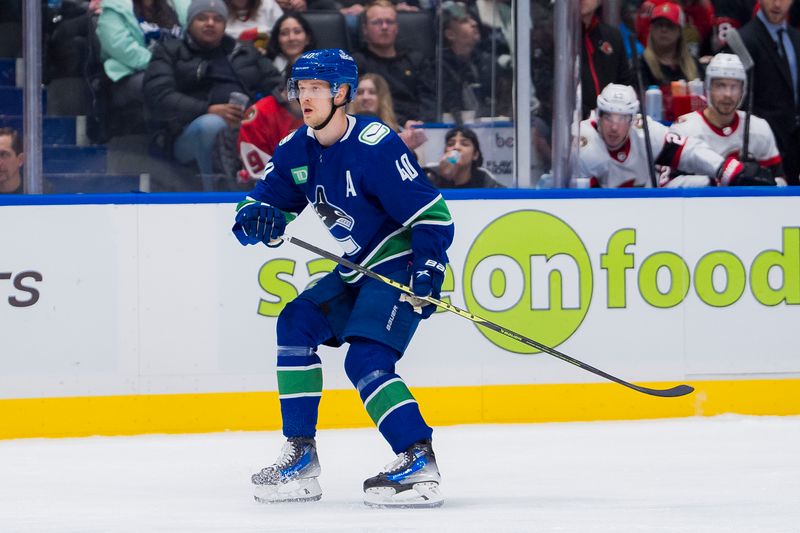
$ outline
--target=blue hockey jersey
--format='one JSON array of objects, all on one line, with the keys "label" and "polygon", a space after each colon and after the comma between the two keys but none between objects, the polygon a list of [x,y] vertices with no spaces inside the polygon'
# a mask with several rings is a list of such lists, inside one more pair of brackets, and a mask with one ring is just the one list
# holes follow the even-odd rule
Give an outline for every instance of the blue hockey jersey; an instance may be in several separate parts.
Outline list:
[{"label": "blue hockey jersey", "polygon": [[[373,118],[347,115],[348,126],[342,139],[326,148],[317,141],[313,130],[304,125],[281,141],[250,197],[281,209],[292,219],[310,204],[331,234],[341,245],[348,260],[385,274],[404,268],[414,256],[447,263],[446,251],[453,239],[454,227],[449,211],[441,195],[430,183],[414,157],[400,138],[388,126]],[[358,284],[363,275],[339,265],[337,269],[345,282]]]}]

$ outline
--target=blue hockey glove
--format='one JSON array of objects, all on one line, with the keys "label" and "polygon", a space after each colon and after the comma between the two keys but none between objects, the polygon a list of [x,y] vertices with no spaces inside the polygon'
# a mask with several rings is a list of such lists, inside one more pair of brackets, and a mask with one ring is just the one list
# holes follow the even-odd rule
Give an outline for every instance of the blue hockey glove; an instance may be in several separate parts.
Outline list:
[{"label": "blue hockey glove", "polygon": [[237,214],[232,231],[242,245],[255,244],[261,242],[270,247],[276,247],[283,243],[280,238],[284,233],[287,223],[284,213],[279,209],[270,205],[248,198],[237,205]]},{"label": "blue hockey glove", "polygon": [[[412,263],[411,282],[411,287],[416,297],[421,297],[432,296],[438,300],[440,297],[441,287],[443,283],[446,270],[445,265],[432,259],[418,258]],[[421,313],[423,319],[429,317],[435,312],[436,306],[420,300],[410,302],[417,312]]]}]

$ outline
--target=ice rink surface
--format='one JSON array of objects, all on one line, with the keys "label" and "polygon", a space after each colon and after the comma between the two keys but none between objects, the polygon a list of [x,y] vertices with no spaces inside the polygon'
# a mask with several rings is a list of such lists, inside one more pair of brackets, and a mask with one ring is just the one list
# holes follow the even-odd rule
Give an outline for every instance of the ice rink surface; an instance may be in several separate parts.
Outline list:
[{"label": "ice rink surface", "polygon": [[800,532],[800,417],[723,417],[641,421],[440,427],[435,430],[434,445],[443,479],[444,507],[426,510],[376,510],[361,503],[361,483],[395,457],[374,429],[320,431],[317,437],[322,473],[323,500],[314,503],[265,505],[253,502],[249,485],[250,474],[274,460],[284,439],[278,432],[235,432],[215,434],[0,441],[0,532],[260,532],[277,531],[330,532],[406,531],[507,532]]}]

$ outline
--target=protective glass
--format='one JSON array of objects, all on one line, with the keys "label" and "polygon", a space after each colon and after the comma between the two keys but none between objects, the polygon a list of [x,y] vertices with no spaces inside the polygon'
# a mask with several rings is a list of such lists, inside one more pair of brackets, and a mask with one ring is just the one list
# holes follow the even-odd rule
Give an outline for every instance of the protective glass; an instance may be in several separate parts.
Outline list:
[{"label": "protective glass", "polygon": [[300,80],[290,79],[288,83],[287,91],[289,100],[318,99],[330,99],[336,95],[336,87],[325,84],[311,84],[307,83],[300,87]]}]

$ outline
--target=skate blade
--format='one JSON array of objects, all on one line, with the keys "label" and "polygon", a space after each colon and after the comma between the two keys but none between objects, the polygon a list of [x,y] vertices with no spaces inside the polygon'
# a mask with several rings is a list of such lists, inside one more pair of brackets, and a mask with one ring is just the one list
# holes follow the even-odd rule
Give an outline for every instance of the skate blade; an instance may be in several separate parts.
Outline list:
[{"label": "skate blade", "polygon": [[273,485],[254,485],[254,500],[260,503],[281,503],[319,501],[323,495],[317,478],[306,478]]},{"label": "skate blade", "polygon": [[375,508],[434,508],[443,505],[444,499],[440,491],[438,483],[432,482],[421,482],[413,485],[412,489],[406,490],[397,494],[394,488],[388,487],[375,487],[366,490],[364,496],[364,502],[367,506]]}]

